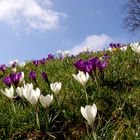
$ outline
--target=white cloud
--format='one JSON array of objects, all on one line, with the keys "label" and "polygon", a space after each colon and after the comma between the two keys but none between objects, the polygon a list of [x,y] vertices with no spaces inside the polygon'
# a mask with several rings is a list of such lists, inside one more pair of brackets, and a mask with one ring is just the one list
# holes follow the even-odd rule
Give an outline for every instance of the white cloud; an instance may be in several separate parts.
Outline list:
[{"label": "white cloud", "polygon": [[[6,23],[12,27],[22,27],[23,29],[23,25],[26,28],[36,29],[39,30],[43,30],[56,29],[58,26],[60,18],[64,16],[65,15],[64,13],[60,13],[53,10],[52,9],[52,4],[51,0],[0,0],[0,21],[2,21]],[[41,2],[45,4],[45,7],[40,4]]]},{"label": "white cloud", "polygon": [[102,35],[93,35],[87,36],[85,40],[81,43],[77,45],[76,45],[71,49],[70,53],[75,55],[79,53],[80,52],[84,51],[84,49],[88,47],[90,51],[96,51],[101,50],[107,47],[108,47],[108,45],[112,40],[112,38],[105,34],[100,34]]}]

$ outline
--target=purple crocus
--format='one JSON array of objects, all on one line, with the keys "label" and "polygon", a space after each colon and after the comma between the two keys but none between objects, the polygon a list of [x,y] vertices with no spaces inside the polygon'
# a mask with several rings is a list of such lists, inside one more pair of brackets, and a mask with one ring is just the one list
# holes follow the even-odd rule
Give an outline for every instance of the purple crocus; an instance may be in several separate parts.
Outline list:
[{"label": "purple crocus", "polygon": [[110,58],[110,56],[106,53],[101,57],[105,60],[111,59]]},{"label": "purple crocus", "polygon": [[33,71],[32,70],[29,74],[29,78],[33,80],[34,81],[36,81],[36,73]]},{"label": "purple crocus", "polygon": [[97,66],[101,72],[106,68],[108,63],[106,61],[100,62],[102,61],[98,61]]},{"label": "purple crocus", "polygon": [[50,81],[49,83],[48,77],[46,73],[47,72],[42,72],[41,74],[43,78],[48,84],[50,87]]},{"label": "purple crocus", "polygon": [[22,74],[21,72],[17,73],[12,73],[10,74],[10,78],[12,82],[15,86],[16,87],[17,87],[21,79],[22,77],[23,79]]},{"label": "purple crocus", "polygon": [[44,65],[46,63],[46,59],[44,58],[38,61],[40,62],[40,63]]},{"label": "purple crocus", "polygon": [[37,87],[39,87],[37,82],[36,79],[36,73],[33,71],[32,70],[29,74],[29,78],[34,81]]},{"label": "purple crocus", "polygon": [[3,65],[0,65],[0,71],[2,71],[4,73],[6,69],[6,65],[5,64],[1,64]]},{"label": "purple crocus", "polygon": [[92,62],[92,70],[96,70],[97,64],[99,60],[99,58],[97,57],[92,57],[94,58],[89,58],[91,59],[87,60]]},{"label": "purple crocus", "polygon": [[99,60],[98,57],[94,57],[96,58],[92,58],[86,61],[85,61],[81,59],[74,63],[74,66],[81,71],[85,72],[92,73],[93,70],[96,70],[96,64]]},{"label": "purple crocus", "polygon": [[3,80],[2,80],[5,85],[9,87],[11,86],[12,82],[10,76],[6,76],[6,78],[5,76]]},{"label": "purple crocus", "polygon": [[53,58],[55,57],[51,54],[48,54],[47,60],[55,59]]},{"label": "purple crocus", "polygon": [[39,65],[39,60],[34,60],[32,61],[33,63],[36,67]]},{"label": "purple crocus", "polygon": [[109,46],[112,48],[120,48],[122,46],[121,43],[116,43],[118,44],[114,43],[110,43]]},{"label": "purple crocus", "polygon": [[81,59],[79,60],[74,63],[74,65],[78,70],[83,71],[85,70],[84,65],[84,60]]},{"label": "purple crocus", "polygon": [[84,73],[85,72],[91,73],[93,69],[92,62],[93,61],[84,61],[83,65],[84,69]]}]

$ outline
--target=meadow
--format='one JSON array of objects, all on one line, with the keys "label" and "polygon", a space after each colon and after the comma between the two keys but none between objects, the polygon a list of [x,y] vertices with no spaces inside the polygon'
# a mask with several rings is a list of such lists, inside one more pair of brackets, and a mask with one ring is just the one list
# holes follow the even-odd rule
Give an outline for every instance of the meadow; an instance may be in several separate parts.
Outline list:
[{"label": "meadow", "polygon": [[[39,60],[34,60],[26,61],[24,66],[19,65],[17,62],[13,62],[10,66],[1,65],[0,68],[0,126],[0,139],[3,140],[23,140],[27,139],[38,140],[38,139],[45,140],[64,140],[62,139],[69,140],[140,140],[140,50],[140,44],[136,47],[132,48],[133,43],[126,46],[117,47],[113,44],[114,46],[102,51],[94,52],[86,51],[74,56],[70,56],[66,55],[62,57],[61,55],[56,57],[50,54],[46,58]],[[90,110],[84,111],[85,107]]]}]

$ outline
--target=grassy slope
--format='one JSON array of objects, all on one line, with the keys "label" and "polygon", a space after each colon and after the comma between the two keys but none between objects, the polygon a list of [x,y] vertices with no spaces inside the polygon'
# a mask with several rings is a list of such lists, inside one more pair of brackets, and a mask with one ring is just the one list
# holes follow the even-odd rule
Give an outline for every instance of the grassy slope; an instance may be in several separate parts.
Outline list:
[{"label": "grassy slope", "polygon": [[[85,60],[93,56],[97,56],[101,57],[106,52],[98,52],[100,53],[81,54],[75,58],[67,58],[63,61],[57,60],[52,60],[48,61],[44,66],[40,64],[37,68],[29,61],[24,68],[18,68],[18,71],[24,71],[25,75],[25,81],[31,83],[32,81],[28,78],[28,74],[31,69],[37,72],[37,81],[43,95],[49,94],[53,94],[49,88],[46,82],[41,78],[41,72],[45,71],[47,74],[50,82],[54,82],[58,81],[62,82],[62,88],[59,94],[55,96],[56,100],[54,100],[49,109],[49,120],[46,124],[45,109],[38,103],[40,109],[39,114],[40,123],[41,127],[40,130],[37,128],[34,109],[27,100],[16,101],[18,102],[8,100],[4,95],[0,94],[0,139],[26,139],[30,138],[35,139],[54,139],[55,136],[58,139],[93,139],[91,134],[90,126],[89,128],[86,121],[81,114],[80,109],[81,106],[87,106],[86,101],[85,90],[78,82],[73,79],[72,74],[76,74],[76,70],[73,63],[80,58],[85,59]],[[97,135],[98,139],[117,140],[124,140],[122,139],[134,140],[132,139],[138,140],[140,137],[140,71],[139,56],[133,52],[130,48],[125,52],[118,50],[114,52],[107,52],[111,57],[109,61],[108,67],[104,70],[104,80],[101,75],[99,71],[97,74],[99,88],[91,78],[90,79],[87,84],[86,89],[89,99],[89,105],[92,105],[94,103],[97,105],[98,111],[94,125],[94,129]],[[0,81],[1,88],[5,88],[4,84]],[[5,75],[9,74],[11,69],[7,70]],[[35,88],[37,86],[33,83]],[[1,73],[1,79],[3,76]]]}]

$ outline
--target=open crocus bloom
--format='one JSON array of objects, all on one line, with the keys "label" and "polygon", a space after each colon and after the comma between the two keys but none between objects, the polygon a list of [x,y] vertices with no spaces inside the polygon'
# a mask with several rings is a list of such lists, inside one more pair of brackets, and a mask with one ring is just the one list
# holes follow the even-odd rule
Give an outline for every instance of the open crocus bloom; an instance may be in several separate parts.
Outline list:
[{"label": "open crocus bloom", "polygon": [[13,99],[14,97],[14,89],[12,85],[9,89],[7,88],[4,89],[4,92],[2,89],[1,92],[10,99]]},{"label": "open crocus bloom", "polygon": [[51,83],[50,86],[51,90],[56,94],[58,94],[58,93],[61,89],[62,85],[61,82],[54,82],[56,83]]},{"label": "open crocus bloom", "polygon": [[38,88],[37,87],[35,91],[33,88],[32,82],[31,84],[28,84],[24,85],[23,94],[23,95],[34,107],[36,105],[40,96],[40,89]]},{"label": "open crocus bloom", "polygon": [[21,87],[17,87],[16,90],[17,95],[21,97],[22,99],[23,97],[23,89],[25,88]]},{"label": "open crocus bloom", "polygon": [[92,106],[88,105],[84,108],[85,107],[81,107],[81,112],[83,116],[88,122],[90,126],[92,126],[95,120],[95,119],[97,112],[97,107],[94,103]]},{"label": "open crocus bloom", "polygon": [[140,46],[138,42],[134,43],[131,43],[130,45],[132,50],[140,55]]},{"label": "open crocus bloom", "polygon": [[53,100],[53,95],[45,95],[47,96],[40,95],[40,102],[44,108],[49,107],[51,103]]},{"label": "open crocus bloom", "polygon": [[122,50],[124,53],[127,49],[127,45],[123,46],[119,49]]},{"label": "open crocus bloom", "polygon": [[77,75],[73,74],[72,75],[74,78],[76,80],[84,86],[85,86],[89,78],[89,74],[87,73],[85,74],[84,72],[80,71],[79,72]]}]

